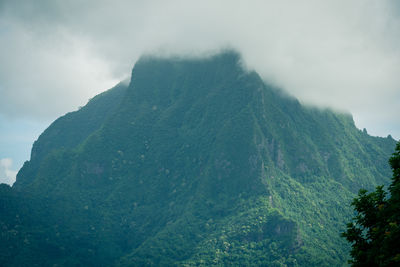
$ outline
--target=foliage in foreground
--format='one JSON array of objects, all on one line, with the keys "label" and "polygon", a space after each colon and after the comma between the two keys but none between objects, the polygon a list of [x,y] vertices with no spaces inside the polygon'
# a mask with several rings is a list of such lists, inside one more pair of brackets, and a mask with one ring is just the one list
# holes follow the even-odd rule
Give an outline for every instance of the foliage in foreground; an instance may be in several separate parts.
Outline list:
[{"label": "foliage in foreground", "polygon": [[378,186],[374,192],[369,193],[364,189],[360,190],[358,197],[354,199],[352,203],[357,214],[353,221],[347,225],[347,231],[342,234],[352,245],[351,256],[354,258],[349,262],[354,266],[400,266],[400,143],[398,141],[395,152],[389,161],[393,171],[392,182],[389,187],[389,196],[382,186]]}]

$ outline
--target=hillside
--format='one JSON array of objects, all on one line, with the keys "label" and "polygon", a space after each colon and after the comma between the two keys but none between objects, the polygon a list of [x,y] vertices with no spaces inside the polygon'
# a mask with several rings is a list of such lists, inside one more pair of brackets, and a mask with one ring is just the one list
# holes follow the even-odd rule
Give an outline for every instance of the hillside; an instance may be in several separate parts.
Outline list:
[{"label": "hillside", "polygon": [[244,70],[236,53],[228,51],[208,58],[194,59],[143,57],[134,66],[129,87],[121,84],[94,98],[84,107],[57,119],[33,145],[31,158],[20,171],[13,187],[0,186],[0,266],[41,265],[139,266],[146,265],[216,265],[321,266],[342,265],[347,261],[349,247],[340,235],[352,214],[349,204],[361,186],[371,190],[376,184],[389,184],[391,173],[387,161],[395,146],[395,139],[373,137],[355,127],[351,115],[302,106],[298,101],[263,81],[257,73]]}]

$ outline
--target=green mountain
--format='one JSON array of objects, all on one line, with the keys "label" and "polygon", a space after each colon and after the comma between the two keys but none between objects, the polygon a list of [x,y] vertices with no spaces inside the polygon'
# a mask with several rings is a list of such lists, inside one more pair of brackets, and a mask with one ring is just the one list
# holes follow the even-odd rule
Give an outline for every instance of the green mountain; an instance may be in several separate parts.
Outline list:
[{"label": "green mountain", "polygon": [[370,189],[390,182],[391,172],[387,161],[394,149],[396,141],[391,138],[372,137],[356,128],[351,115],[302,106],[298,101],[265,82],[254,72],[243,69],[239,55],[229,51],[208,58],[194,59],[143,57],[134,66],[129,86],[121,84],[94,98],[84,107],[57,119],[34,143],[30,161],[24,164],[13,187],[0,185],[0,266],[175,266],[244,265],[284,266],[343,266],[348,258],[349,246],[340,235],[353,213],[350,203],[360,187]]}]

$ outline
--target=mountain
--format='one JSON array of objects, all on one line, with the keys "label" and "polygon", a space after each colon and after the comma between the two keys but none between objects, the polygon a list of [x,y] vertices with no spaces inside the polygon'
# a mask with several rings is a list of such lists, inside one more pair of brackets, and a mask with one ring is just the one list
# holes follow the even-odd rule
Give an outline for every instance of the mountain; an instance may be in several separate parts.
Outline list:
[{"label": "mountain", "polygon": [[396,141],[391,138],[372,137],[356,128],[351,115],[303,106],[295,99],[262,80],[257,73],[243,69],[238,53],[227,51],[214,56],[200,59],[142,57],[134,66],[129,86],[121,84],[95,97],[84,107],[60,118],[50,125],[33,145],[31,158],[22,168],[13,187],[0,185],[0,266],[73,266],[153,266],[263,265],[272,266],[319,266],[344,265],[348,257],[349,246],[340,235],[353,213],[349,204],[360,188],[373,189],[376,185],[390,183],[391,172],[387,161],[394,149]]}]

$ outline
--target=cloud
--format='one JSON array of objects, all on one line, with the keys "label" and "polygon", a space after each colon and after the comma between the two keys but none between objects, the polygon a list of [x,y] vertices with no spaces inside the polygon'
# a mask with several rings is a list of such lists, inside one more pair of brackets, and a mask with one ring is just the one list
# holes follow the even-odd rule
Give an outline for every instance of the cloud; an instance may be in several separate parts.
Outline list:
[{"label": "cloud", "polygon": [[289,1],[226,1],[185,1],[181,0],[163,1],[118,1],[112,3],[103,1],[3,1],[1,21],[0,38],[3,48],[0,52],[0,61],[8,63],[0,65],[0,91],[3,96],[0,101],[0,113],[17,116],[55,116],[72,109],[84,102],[90,97],[128,75],[133,64],[142,53],[197,55],[227,47],[237,49],[243,56],[248,67],[257,70],[264,79],[282,87],[305,103],[351,111],[360,127],[367,127],[371,133],[382,135],[393,134],[399,138],[400,112],[400,79],[398,73],[400,66],[400,7],[396,1],[355,0],[351,1],[340,0],[324,1],[311,0]]},{"label": "cloud", "polygon": [[13,165],[13,169],[18,170],[23,164],[27,160],[29,160],[30,154],[30,150],[33,143],[38,137],[46,128],[49,125],[50,121],[43,121],[28,119],[19,119],[15,118],[11,119],[4,117],[0,114],[0,158],[11,158]]},{"label": "cloud", "polygon": [[11,185],[15,182],[16,178],[17,171],[15,171],[11,170],[13,162],[12,161],[10,158],[2,158],[4,159],[0,159],[0,184],[3,183],[5,183]]},{"label": "cloud", "polygon": [[0,34],[0,38],[5,40],[3,48],[0,53],[0,61],[4,63],[0,65],[0,91],[2,96],[0,100],[0,112],[9,115],[17,115],[36,117],[54,118],[54,112],[58,115],[82,104],[88,99],[100,91],[112,86],[116,81],[111,75],[106,63],[99,58],[91,55],[89,43],[85,41],[60,30],[50,35],[39,36],[20,25],[7,22],[7,31]]}]

